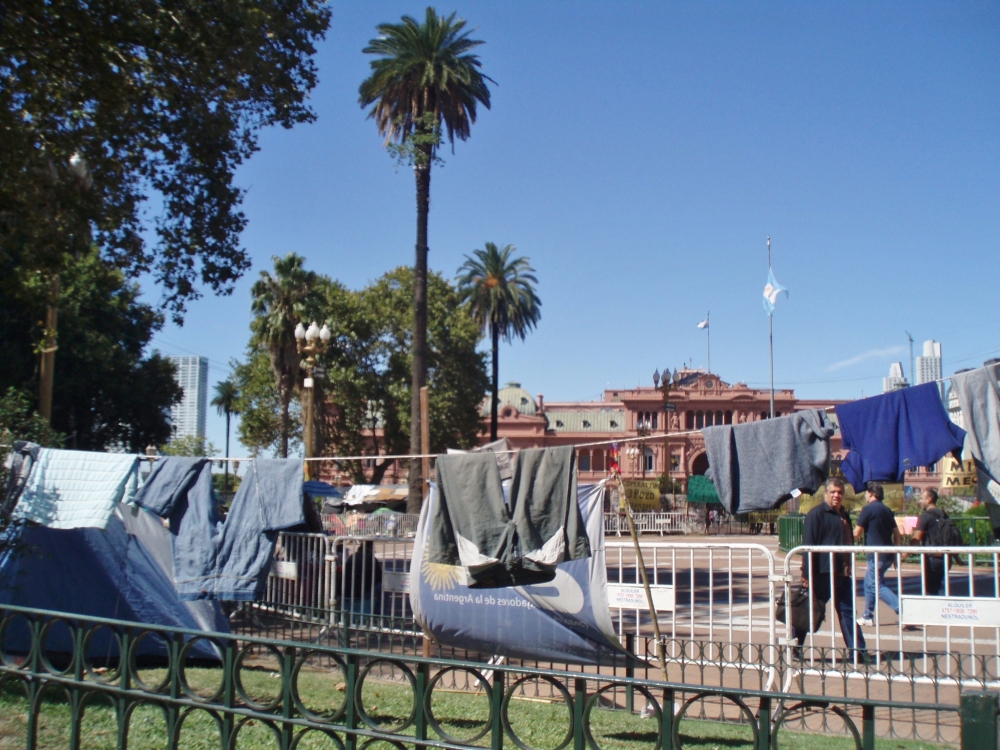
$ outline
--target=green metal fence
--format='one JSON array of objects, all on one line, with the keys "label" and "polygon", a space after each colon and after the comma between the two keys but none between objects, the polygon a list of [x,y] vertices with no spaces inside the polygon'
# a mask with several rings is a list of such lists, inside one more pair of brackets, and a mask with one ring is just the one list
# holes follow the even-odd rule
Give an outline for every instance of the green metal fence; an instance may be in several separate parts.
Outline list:
[{"label": "green metal fence", "polygon": [[[861,750],[875,750],[876,724],[904,714],[947,714],[959,721],[962,748],[997,750],[998,693],[963,693],[960,705],[927,700],[889,701],[870,696],[829,698],[787,689],[782,692],[638,679],[595,668],[570,671],[409,656],[162,627],[4,606],[0,614],[0,734],[15,739],[17,722],[23,721],[23,747],[179,748],[183,747],[254,748],[364,750],[378,744],[397,748],[430,747],[454,750],[470,747],[564,748],[600,750],[635,745],[621,739],[640,737],[655,750],[678,749],[694,737],[720,739],[712,744],[733,745],[731,729],[739,729],[755,750],[776,749],[783,732],[809,731],[811,718],[821,717],[825,733],[839,732]],[[198,645],[214,648],[217,659],[192,658]],[[544,701],[520,701],[528,684]],[[12,650],[19,637],[28,649],[20,654]],[[107,643],[95,657],[95,642]],[[55,649],[57,643],[69,644],[69,651]],[[706,721],[689,719],[695,712]]]},{"label": "green metal fence", "polygon": [[779,517],[778,522],[779,550],[787,552],[802,544],[804,520],[805,515],[799,514],[787,514]]}]

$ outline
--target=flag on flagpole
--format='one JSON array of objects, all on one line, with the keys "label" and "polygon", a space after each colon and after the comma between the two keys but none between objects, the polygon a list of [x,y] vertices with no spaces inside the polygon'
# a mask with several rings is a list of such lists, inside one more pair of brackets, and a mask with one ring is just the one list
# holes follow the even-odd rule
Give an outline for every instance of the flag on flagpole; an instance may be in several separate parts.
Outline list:
[{"label": "flag on flagpole", "polygon": [[697,324],[697,328],[700,329],[704,329],[709,327],[709,321],[707,317],[705,320]]},{"label": "flag on flagpole", "polygon": [[789,293],[787,289],[783,287],[776,281],[772,271],[769,267],[768,279],[763,291],[763,306],[765,311],[769,316],[773,314],[778,296],[783,291],[787,299]]}]

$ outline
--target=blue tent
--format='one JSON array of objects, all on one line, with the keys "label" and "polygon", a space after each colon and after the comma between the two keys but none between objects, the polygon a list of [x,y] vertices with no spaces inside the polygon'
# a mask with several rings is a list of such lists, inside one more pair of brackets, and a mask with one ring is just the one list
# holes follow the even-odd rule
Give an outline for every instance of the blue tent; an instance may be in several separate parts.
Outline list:
[{"label": "blue tent", "polygon": [[[229,632],[228,621],[217,601],[181,602],[173,584],[171,536],[159,519],[141,509],[120,504],[105,528],[56,529],[32,525],[21,527],[18,544],[8,545],[0,558],[0,604],[5,604],[197,630]],[[95,629],[88,652],[91,658],[118,658],[118,645],[108,628]],[[4,633],[2,647],[5,652],[25,653],[30,645],[26,628],[11,627]],[[71,652],[72,648],[66,628],[55,628],[46,639],[46,648],[58,652]],[[146,637],[138,645],[137,656],[165,656],[165,645],[160,638]],[[191,648],[191,657],[216,659],[220,656],[209,641],[200,640]]]}]

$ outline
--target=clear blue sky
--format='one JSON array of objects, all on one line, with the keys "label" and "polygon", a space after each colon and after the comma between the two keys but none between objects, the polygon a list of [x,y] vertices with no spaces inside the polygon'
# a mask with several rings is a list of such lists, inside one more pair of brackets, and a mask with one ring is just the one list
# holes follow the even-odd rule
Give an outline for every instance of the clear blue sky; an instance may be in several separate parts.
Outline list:
[{"label": "clear blue sky", "polygon": [[[536,267],[543,308],[540,326],[525,342],[500,348],[500,375],[552,400],[597,399],[604,388],[650,384],[654,368],[706,365],[705,334],[695,326],[711,310],[712,369],[726,380],[767,386],[769,323],[760,303],[767,276],[766,235],[771,235],[775,276],[790,291],[774,315],[776,384],[805,397],[851,398],[877,393],[892,361],[909,362],[904,332],[943,343],[945,373],[1000,355],[1000,7],[999,3],[463,2],[437,8],[458,11],[476,30],[484,72],[494,79],[491,110],[481,110],[470,140],[442,153],[447,163],[432,173],[430,267],[452,277],[466,254],[488,242],[513,243]],[[223,379],[248,339],[250,285],[274,254],[301,253],[312,268],[358,288],[397,265],[413,263],[415,196],[412,172],[396,168],[357,102],[357,88],[369,70],[362,50],[380,22],[424,14],[421,3],[332,2],[333,22],[318,56],[320,83],[311,98],[319,119],[312,125],[263,133],[260,151],[239,172],[249,224],[243,239],[255,265],[230,298],[207,297],[191,305],[184,328],[167,327],[154,343],[163,353],[209,356],[211,383]],[[208,437],[222,448],[225,421],[211,414]]]}]

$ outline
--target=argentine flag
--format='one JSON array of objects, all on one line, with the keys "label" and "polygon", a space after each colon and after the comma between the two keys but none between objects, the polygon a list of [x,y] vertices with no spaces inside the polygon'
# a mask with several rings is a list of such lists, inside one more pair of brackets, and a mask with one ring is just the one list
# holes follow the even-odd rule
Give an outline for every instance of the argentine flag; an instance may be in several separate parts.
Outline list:
[{"label": "argentine flag", "polygon": [[781,292],[785,293],[786,299],[788,296],[788,290],[780,285],[774,278],[773,271],[769,268],[768,280],[763,292],[763,306],[765,311],[769,316],[773,314],[778,296]]}]

